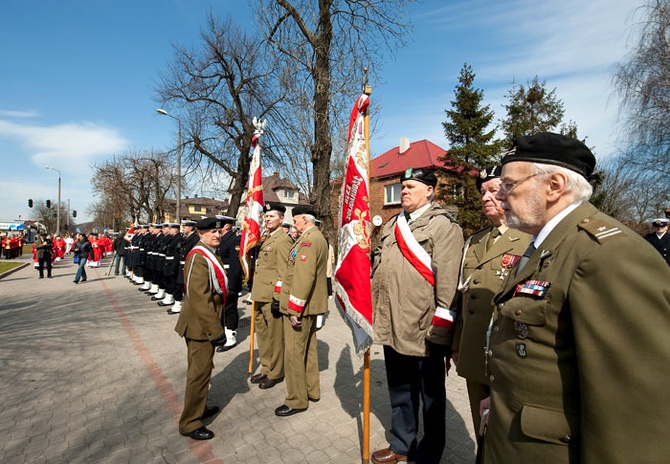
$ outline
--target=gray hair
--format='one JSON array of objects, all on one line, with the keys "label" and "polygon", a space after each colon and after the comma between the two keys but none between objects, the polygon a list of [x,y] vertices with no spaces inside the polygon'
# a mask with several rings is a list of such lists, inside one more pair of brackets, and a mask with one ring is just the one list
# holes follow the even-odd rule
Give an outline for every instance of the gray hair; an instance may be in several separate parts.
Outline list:
[{"label": "gray hair", "polygon": [[306,218],[307,221],[314,225],[316,225],[316,221],[317,221],[316,217],[310,214],[303,214],[302,216]]},{"label": "gray hair", "polygon": [[593,188],[585,178],[580,174],[574,171],[564,167],[556,165],[541,163],[531,163],[531,166],[533,174],[546,175],[550,175],[556,173],[560,173],[566,176],[567,182],[565,192],[572,203],[579,201],[588,201],[593,193]]}]

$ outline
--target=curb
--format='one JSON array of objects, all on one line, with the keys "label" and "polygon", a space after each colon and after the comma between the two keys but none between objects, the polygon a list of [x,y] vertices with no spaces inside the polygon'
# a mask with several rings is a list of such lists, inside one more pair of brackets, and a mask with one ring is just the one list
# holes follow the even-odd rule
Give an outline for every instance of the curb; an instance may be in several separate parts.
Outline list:
[{"label": "curb", "polygon": [[28,266],[29,266],[30,263],[24,263],[20,265],[3,273],[0,274],[0,279],[2,279],[7,276],[24,268]]}]

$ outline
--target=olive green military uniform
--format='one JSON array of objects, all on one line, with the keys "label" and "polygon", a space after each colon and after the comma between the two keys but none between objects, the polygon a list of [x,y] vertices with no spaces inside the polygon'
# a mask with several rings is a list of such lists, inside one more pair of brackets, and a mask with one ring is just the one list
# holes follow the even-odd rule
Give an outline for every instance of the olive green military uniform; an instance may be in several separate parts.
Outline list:
[{"label": "olive green military uniform", "polygon": [[491,384],[491,410],[485,444],[486,463],[654,463],[667,462],[670,455],[670,442],[666,437],[670,416],[667,400],[667,387],[670,383],[670,269],[658,253],[637,234],[587,203],[583,203],[559,222],[516,276],[511,275],[495,298],[496,305],[488,356],[488,372]]},{"label": "olive green military uniform", "polygon": [[[308,399],[316,400],[320,399],[320,387],[318,363],[316,328],[316,316],[327,312],[328,300],[326,270],[328,255],[328,244],[317,227],[311,227],[302,233],[289,252],[287,264],[283,279],[281,294],[281,311],[284,315],[283,320],[285,351],[284,359],[287,394],[284,404],[290,408],[304,409],[308,407]],[[301,327],[293,327],[288,317],[292,315],[301,317]]]},{"label": "olive green military uniform", "polygon": [[[459,285],[461,295],[458,301],[458,315],[452,347],[458,354],[457,373],[466,379],[468,392],[475,431],[479,430],[480,421],[479,402],[490,395],[489,383],[485,370],[485,358],[486,336],[493,310],[493,297],[501,288],[512,267],[518,262],[529,244],[530,235],[511,229],[503,225],[498,228],[491,225],[472,235],[466,243]],[[496,239],[491,237],[494,230],[499,234]],[[487,242],[490,246],[487,252]]]},{"label": "olive green military uniform", "polygon": [[[214,290],[210,284],[209,266],[207,261],[202,254],[197,252],[190,255],[186,261],[184,268],[185,294],[183,306],[176,325],[175,331],[186,340],[188,355],[188,367],[183,410],[179,423],[179,433],[187,434],[203,426],[201,419],[205,409],[213,365],[214,347],[210,342],[224,335],[224,330],[221,324],[221,317],[223,309],[223,297]],[[199,241],[196,246],[208,247],[203,242]],[[219,261],[219,256],[213,253]]]},{"label": "olive green military uniform", "polygon": [[271,311],[271,303],[273,298],[279,301],[282,282],[282,278],[293,242],[282,228],[278,228],[266,237],[260,246],[255,266],[251,298],[254,303],[255,328],[257,336],[260,365],[260,373],[271,379],[278,379],[284,377],[284,343],[282,321],[282,317],[275,318]]}]

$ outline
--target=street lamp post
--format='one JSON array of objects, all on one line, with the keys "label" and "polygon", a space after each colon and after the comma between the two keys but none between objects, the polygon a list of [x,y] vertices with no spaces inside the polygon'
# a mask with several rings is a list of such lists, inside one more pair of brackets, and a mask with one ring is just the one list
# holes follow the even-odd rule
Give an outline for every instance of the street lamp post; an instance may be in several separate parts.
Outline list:
[{"label": "street lamp post", "polygon": [[177,121],[178,125],[177,154],[177,175],[176,198],[176,222],[180,222],[181,200],[181,183],[182,179],[181,172],[181,123],[180,119],[170,114],[163,109],[159,108],[156,110],[159,114],[167,116]]},{"label": "street lamp post", "polygon": [[58,172],[58,189],[57,212],[57,217],[56,234],[60,234],[60,224],[61,226],[60,217],[61,195],[61,171],[52,167],[45,165],[45,169],[50,170],[52,170]]}]

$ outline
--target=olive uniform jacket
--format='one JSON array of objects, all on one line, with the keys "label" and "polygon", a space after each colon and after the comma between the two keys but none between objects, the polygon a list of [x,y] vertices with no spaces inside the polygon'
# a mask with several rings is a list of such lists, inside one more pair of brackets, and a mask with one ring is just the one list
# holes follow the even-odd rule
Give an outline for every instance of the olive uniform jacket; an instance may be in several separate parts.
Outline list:
[{"label": "olive uniform jacket", "polygon": [[[200,253],[193,253],[186,261],[184,268],[184,302],[175,329],[178,334],[189,339],[202,341],[207,340],[211,341],[221,336],[224,332],[221,322],[224,301],[223,296],[218,294],[210,284],[209,266],[205,257]],[[197,245],[207,248],[207,246],[200,240]],[[220,257],[213,252],[216,257],[220,262]]]},{"label": "olive uniform jacket", "polygon": [[328,245],[324,237],[318,228],[314,226],[302,233],[289,252],[281,290],[280,311],[284,314],[298,316],[307,315],[312,316],[327,313],[328,300],[326,270],[328,255]]},{"label": "olive uniform jacket", "polygon": [[373,323],[375,343],[389,346],[402,355],[426,357],[430,355],[426,340],[442,345],[450,345],[453,329],[438,328],[431,323],[437,307],[449,309],[456,295],[463,245],[463,236],[460,226],[452,222],[446,211],[434,202],[418,219],[410,223],[409,227],[415,238],[431,257],[435,281],[434,288],[404,256],[398,245],[394,232],[397,216],[388,222],[383,228],[379,245],[375,252],[372,274]]},{"label": "olive uniform jacket", "polygon": [[452,348],[458,355],[457,373],[470,381],[486,385],[490,384],[485,371],[486,333],[490,323],[493,310],[493,297],[501,288],[512,267],[517,263],[527,248],[531,238],[528,234],[503,226],[501,233],[487,252],[486,244],[495,226],[491,225],[475,233],[466,241],[459,283],[460,294],[456,305],[458,314]]},{"label": "olive uniform jacket", "polygon": [[53,246],[53,243],[45,239],[40,236],[38,236],[35,241],[33,245],[36,251],[36,259],[51,259]]},{"label": "olive uniform jacket", "polygon": [[667,394],[670,378],[670,269],[658,253],[637,234],[588,203],[583,203],[559,222],[516,276],[511,273],[503,288],[494,299],[496,306],[488,356],[488,367],[491,384],[491,409],[485,441],[485,462],[490,463],[652,463],[667,462],[670,455],[670,442],[667,438],[667,427],[670,422]]},{"label": "olive uniform jacket", "polygon": [[293,246],[293,241],[284,230],[280,227],[268,235],[261,244],[257,252],[257,257],[255,265],[251,298],[254,301],[266,303],[271,302],[273,298],[280,300],[279,292],[282,286],[282,279],[290,252]]}]

